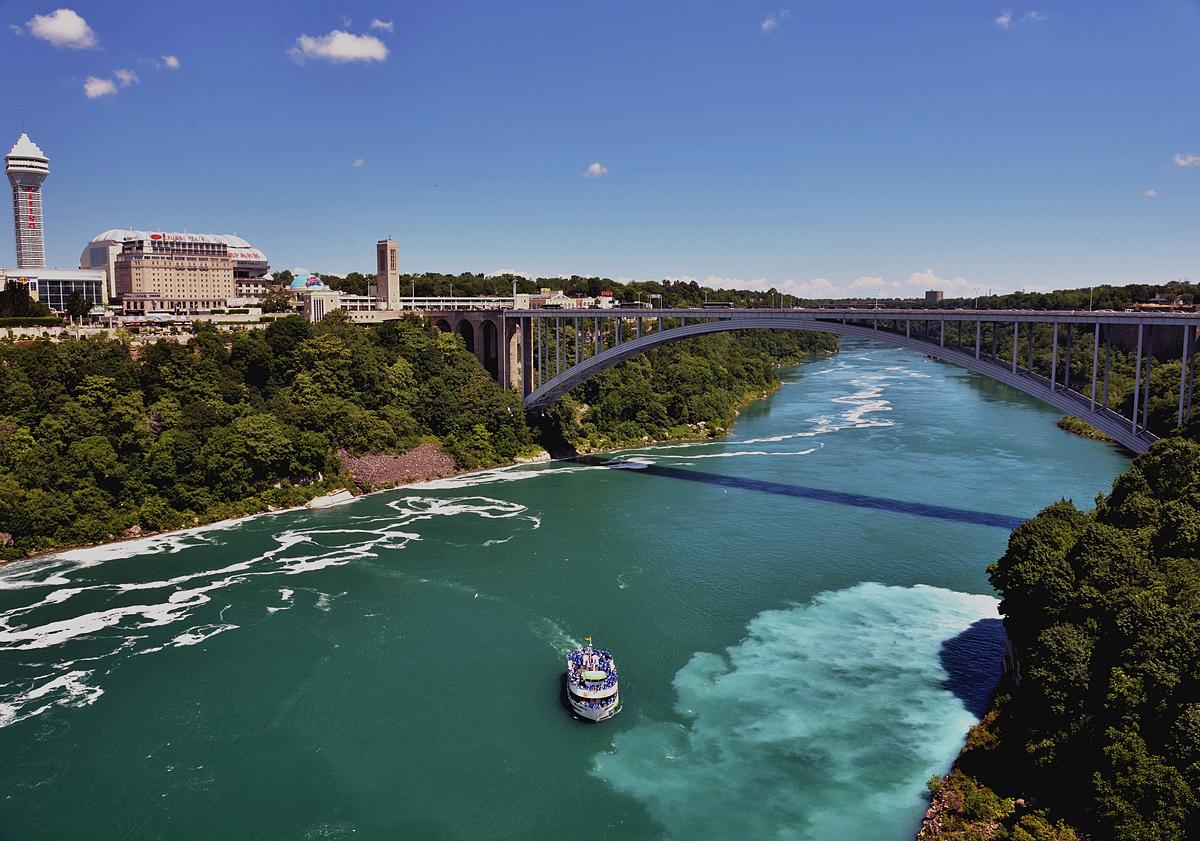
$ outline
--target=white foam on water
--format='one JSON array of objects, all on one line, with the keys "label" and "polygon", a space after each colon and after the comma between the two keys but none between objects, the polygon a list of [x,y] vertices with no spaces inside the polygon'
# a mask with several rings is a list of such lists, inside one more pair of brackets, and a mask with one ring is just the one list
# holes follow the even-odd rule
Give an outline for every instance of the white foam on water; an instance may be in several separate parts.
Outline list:
[{"label": "white foam on water", "polygon": [[[884,396],[887,384],[898,380],[929,376],[898,366],[890,366],[883,372],[861,373],[848,379],[848,384],[856,388],[855,392],[830,398],[832,403],[850,407],[836,413],[818,415],[807,419],[811,425],[809,429],[769,436],[745,439],[737,443],[746,444],[777,443],[797,438],[812,437],[835,433],[850,429],[885,428],[894,426],[895,422],[889,419],[870,416],[892,411],[891,403]],[[814,373],[825,374],[859,370],[858,366],[846,363]]]},{"label": "white foam on water", "polygon": [[104,693],[101,688],[89,685],[86,681],[94,672],[86,670],[73,670],[51,677],[45,681],[0,702],[0,729],[37,715],[54,706],[83,707],[95,702]]},{"label": "white foam on water", "polygon": [[[390,503],[394,513],[355,521],[352,528],[334,528],[300,525],[274,534],[275,545],[257,556],[216,567],[202,566],[164,579],[72,586],[71,576],[83,567],[140,553],[177,552],[214,542],[193,532],[158,536],[115,546],[76,551],[71,557],[29,565],[14,578],[12,589],[59,585],[35,600],[0,613],[0,651],[57,650],[61,657],[52,675],[17,680],[0,690],[0,728],[59,705],[72,705],[79,695],[78,674],[68,668],[78,660],[111,661],[124,654],[148,654],[195,644],[237,627],[218,616],[206,622],[199,614],[218,592],[261,576],[300,575],[379,556],[382,551],[403,549],[421,536],[406,525],[436,517],[470,515],[493,520],[518,519],[537,529],[542,521],[518,503],[481,497],[454,499],[407,496]],[[191,620],[193,626],[168,637],[159,632],[153,642],[144,629],[176,625]],[[273,613],[293,607],[294,589],[280,587],[281,604],[266,609]],[[94,597],[74,615],[63,617],[63,608],[86,593]],[[318,594],[314,607],[326,611],[338,595]],[[36,690],[44,684],[74,690],[39,694]],[[132,594],[144,595],[135,604],[120,603]],[[105,592],[103,608],[94,608],[98,592]],[[87,657],[77,656],[76,641],[86,646]],[[103,691],[97,687],[87,687],[91,701]],[[37,620],[43,609],[51,611],[52,618]],[[206,527],[206,532],[227,527],[228,523]],[[108,651],[95,656],[98,647]]]},{"label": "white foam on water", "polygon": [[218,624],[216,625],[203,625],[192,628],[176,636],[167,644],[176,647],[181,647],[197,645],[218,634],[228,630],[235,629],[239,626],[232,624]]},{"label": "white foam on water", "polygon": [[996,599],[924,586],[905,588],[862,583],[846,590],[821,594],[811,604],[762,613],[749,623],[746,639],[721,654],[699,652],[676,674],[677,712],[687,723],[646,720],[616,734],[612,750],[597,757],[594,774],[641,802],[674,839],[770,838],[780,841],[911,838],[921,813],[925,780],[949,766],[974,718],[961,701],[941,685],[947,676],[939,660],[939,646],[978,620],[997,618]]},{"label": "white foam on water", "polygon": [[803,456],[811,454],[817,451],[820,447],[814,447],[808,449],[796,451],[735,451],[716,453],[700,454],[688,456],[671,456],[678,460],[695,460],[719,458],[729,458],[749,456]]},{"label": "white foam on water", "polygon": [[615,461],[611,461],[605,464],[601,469],[621,469],[642,470],[657,463],[654,459],[638,456]]}]

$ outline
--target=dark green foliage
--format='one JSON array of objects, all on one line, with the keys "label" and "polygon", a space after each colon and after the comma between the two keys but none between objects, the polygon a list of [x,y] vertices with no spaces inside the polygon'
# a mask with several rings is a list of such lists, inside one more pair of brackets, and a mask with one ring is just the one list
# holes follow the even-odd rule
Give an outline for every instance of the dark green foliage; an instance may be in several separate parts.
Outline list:
[{"label": "dark green foliage", "polygon": [[725,433],[739,408],[749,399],[762,395],[779,384],[774,369],[780,364],[797,361],[807,353],[835,351],[837,339],[827,334],[780,331],[750,331],[698,337],[671,344],[630,360],[592,378],[553,405],[547,413],[553,435],[578,452],[639,444],[646,440],[709,437]]},{"label": "dark green foliage", "polygon": [[999,712],[997,726],[1021,758],[1012,770],[1021,776],[1023,790],[1083,825],[1098,839],[1182,839],[1200,837],[1200,444],[1181,436],[1158,442],[1114,482],[1112,493],[1099,499],[1095,511],[1085,514],[1066,501],[1053,505],[1013,532],[1006,554],[990,569],[991,580],[1002,595],[1007,632],[1019,651],[1021,680]]},{"label": "dark green foliage", "polygon": [[123,342],[99,338],[0,345],[0,531],[12,533],[16,546],[0,550],[0,559],[63,546],[110,539],[135,526],[154,531],[300,502],[340,480],[336,451],[377,452],[404,450],[434,436],[462,468],[506,463],[533,442],[517,395],[501,391],[459,340],[407,319],[373,331],[332,319],[317,326],[291,315],[262,330],[226,335],[203,329],[186,345],[165,340],[140,348],[136,359]]},{"label": "dark green foliage", "polygon": [[[33,300],[24,286],[13,283],[5,286],[0,292],[0,319],[20,319],[46,317],[52,316],[49,307],[42,303]],[[21,326],[13,324],[8,326]]]}]

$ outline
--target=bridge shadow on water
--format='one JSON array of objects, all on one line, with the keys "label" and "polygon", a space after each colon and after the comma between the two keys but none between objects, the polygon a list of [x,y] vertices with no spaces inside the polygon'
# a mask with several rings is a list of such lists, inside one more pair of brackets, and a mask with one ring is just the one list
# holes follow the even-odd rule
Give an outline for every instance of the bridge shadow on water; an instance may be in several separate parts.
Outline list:
[{"label": "bridge shadow on water", "polygon": [[630,463],[619,460],[585,456],[576,459],[581,463],[600,466],[620,467],[633,474],[655,476],[799,498],[803,498],[857,507],[1000,528],[1011,530],[1025,522],[1024,518],[1000,514],[823,489],[786,483],[772,482],[651,464],[639,465],[637,469],[630,469]]},{"label": "bridge shadow on water", "polygon": [[948,676],[941,685],[952,692],[975,717],[980,718],[987,712],[990,695],[1001,677],[1005,640],[1005,633],[1001,619],[979,619],[957,636],[943,642],[939,654],[939,659]]}]

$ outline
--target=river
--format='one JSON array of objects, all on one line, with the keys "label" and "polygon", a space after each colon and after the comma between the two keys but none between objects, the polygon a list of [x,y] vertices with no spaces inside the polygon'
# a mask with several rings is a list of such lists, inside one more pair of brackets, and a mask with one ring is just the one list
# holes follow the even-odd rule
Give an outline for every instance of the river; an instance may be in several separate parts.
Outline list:
[{"label": "river", "polygon": [[[1009,524],[1065,496],[1086,507],[1129,462],[1116,448],[1060,432],[1053,412],[1006,388],[910,352],[845,341],[839,354],[785,370],[782,389],[745,410],[726,441],[627,450],[590,463],[562,462],[470,475],[382,493],[322,512],[289,512],[16,564],[0,570],[0,839],[689,839],[910,839],[920,820],[925,780],[951,762],[995,677],[999,622],[984,569],[1005,550]],[[564,650],[589,633],[617,656],[625,708],[612,722],[591,726],[569,718],[558,699]]]}]

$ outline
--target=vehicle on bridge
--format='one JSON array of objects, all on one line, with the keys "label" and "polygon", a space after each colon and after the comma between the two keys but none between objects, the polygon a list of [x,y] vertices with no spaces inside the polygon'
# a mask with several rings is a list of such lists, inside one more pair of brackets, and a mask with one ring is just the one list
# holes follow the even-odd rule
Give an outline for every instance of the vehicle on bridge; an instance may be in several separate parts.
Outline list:
[{"label": "vehicle on bridge", "polygon": [[723,301],[719,302],[705,302],[702,306],[706,309],[731,309],[735,306],[733,302],[729,301]]}]

